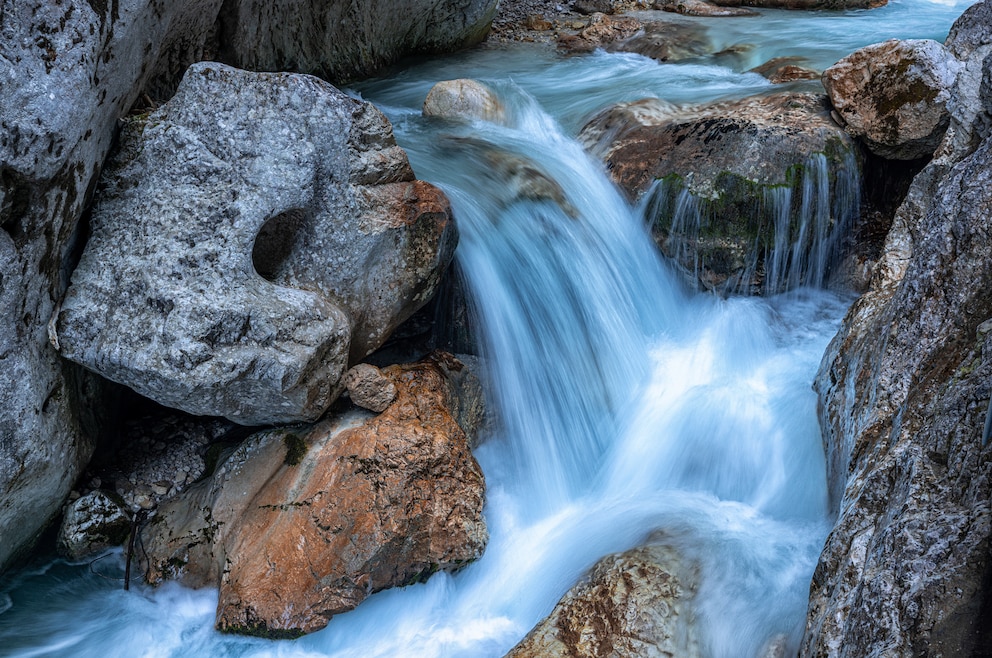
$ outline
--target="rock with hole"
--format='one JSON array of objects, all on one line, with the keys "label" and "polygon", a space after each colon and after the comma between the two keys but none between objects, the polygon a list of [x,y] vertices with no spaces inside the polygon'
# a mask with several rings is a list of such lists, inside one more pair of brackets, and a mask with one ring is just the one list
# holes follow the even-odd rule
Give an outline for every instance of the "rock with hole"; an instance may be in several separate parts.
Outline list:
[{"label": "rock with hole", "polygon": [[93,210],[91,236],[58,315],[53,340],[64,356],[163,404],[196,414],[222,416],[247,425],[316,420],[341,391],[340,379],[349,364],[379,346],[392,330],[429,299],[453,253],[456,237],[447,201],[439,190],[415,179],[404,152],[396,145],[387,119],[371,105],[350,98],[318,79],[303,75],[250,73],[212,62],[190,67],[174,99],[149,115],[128,121],[118,149],[106,169]]}]

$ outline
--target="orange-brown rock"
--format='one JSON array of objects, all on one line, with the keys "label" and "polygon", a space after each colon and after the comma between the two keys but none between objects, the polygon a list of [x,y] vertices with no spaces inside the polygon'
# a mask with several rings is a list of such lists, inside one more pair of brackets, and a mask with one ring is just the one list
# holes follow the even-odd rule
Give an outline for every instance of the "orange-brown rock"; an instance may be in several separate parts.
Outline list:
[{"label": "orange-brown rock", "polygon": [[216,624],[222,630],[268,636],[293,636],[322,629],[333,615],[350,610],[375,591],[422,580],[438,570],[453,570],[481,556],[488,536],[483,517],[484,478],[452,413],[455,404],[446,373],[461,365],[449,355],[435,355],[415,364],[387,367],[382,372],[396,384],[397,398],[376,418],[358,410],[304,428],[271,430],[250,436],[211,478],[163,507],[143,533],[147,581],[155,583],[174,577],[191,586],[220,585]]},{"label": "orange-brown rock", "polygon": [[714,50],[712,42],[707,36],[705,28],[696,23],[680,22],[665,20],[655,20],[645,24],[643,30],[608,46],[608,50],[635,53],[663,62],[673,62],[710,54]]},{"label": "orange-brown rock", "polygon": [[698,577],[697,569],[684,561],[674,549],[660,545],[649,545],[603,558],[595,565],[588,577],[567,592],[550,614],[507,654],[506,658],[639,658],[647,656],[677,656],[681,658],[694,658],[701,655],[694,625],[692,604]]}]

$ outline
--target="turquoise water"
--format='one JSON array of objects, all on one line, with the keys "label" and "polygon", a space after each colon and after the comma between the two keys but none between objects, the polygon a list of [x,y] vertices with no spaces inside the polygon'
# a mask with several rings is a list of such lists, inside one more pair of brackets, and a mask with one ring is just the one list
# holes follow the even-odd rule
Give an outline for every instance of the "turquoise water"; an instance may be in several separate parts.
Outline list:
[{"label": "turquoise water", "polygon": [[[489,483],[486,515],[492,538],[484,558],[454,575],[438,574],[425,584],[378,593],[354,611],[335,617],[324,631],[288,643],[220,635],[212,629],[216,592],[178,587],[122,589],[122,560],[119,552],[85,565],[42,559],[0,584],[0,654],[16,656],[144,657],[215,656],[501,656],[532,628],[597,559],[660,534],[700,568],[701,579],[694,603],[704,651],[711,657],[754,656],[777,637],[792,651],[802,635],[809,581],[829,525],[824,463],[810,382],[850,298],[808,287],[778,297],[721,299],[688,291],[653,248],[638,209],[629,205],[573,139],[588,116],[614,102],[654,96],[679,103],[738,97],[772,90],[766,79],[742,71],[771,57],[800,54],[820,68],[861,45],[891,37],[942,37],[965,5],[909,0],[868,12],[765,12],[758,18],[708,20],[715,45],[754,44],[742,61],[701,60],[665,65],[634,55],[598,53],[565,59],[529,46],[476,51],[417,65],[352,90],[385,110],[420,177],[441,185],[452,200],[462,236],[456,259],[469,284],[484,336],[488,388],[503,422],[476,453]],[[434,81],[460,77],[483,79],[496,90],[507,109],[507,122],[458,124],[420,117],[420,104]],[[556,193],[542,199],[521,192],[519,171],[548,180]]]}]

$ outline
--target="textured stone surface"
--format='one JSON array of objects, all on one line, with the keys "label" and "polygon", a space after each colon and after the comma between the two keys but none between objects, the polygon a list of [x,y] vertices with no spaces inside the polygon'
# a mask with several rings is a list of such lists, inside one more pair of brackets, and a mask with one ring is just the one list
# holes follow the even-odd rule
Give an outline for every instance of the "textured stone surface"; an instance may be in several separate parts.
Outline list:
[{"label": "textured stone surface", "polygon": [[1,0],[0,5],[0,400],[0,538],[0,571],[6,567],[11,557],[31,544],[42,527],[57,514],[67,493],[90,455],[102,412],[100,384],[76,366],[61,361],[48,343],[47,324],[67,282],[79,239],[77,225],[115,133],[117,119],[127,112],[146,84],[166,88],[178,82],[170,74],[199,56],[220,0],[195,1],[121,0],[112,3],[75,0]]},{"label": "textured stone surface", "polygon": [[216,623],[222,630],[272,636],[289,636],[321,629],[333,615],[351,609],[375,591],[424,579],[436,571],[455,569],[480,556],[488,537],[482,516],[484,478],[454,417],[446,373],[451,356],[437,355],[420,363],[383,369],[399,389],[396,400],[380,415],[370,418],[366,412],[353,412],[312,426],[263,432],[248,439],[209,480],[164,505],[143,532],[147,580],[154,583],[174,577],[191,586],[221,586]]},{"label": "textured stone surface", "polygon": [[692,658],[702,655],[694,629],[693,599],[698,577],[696,569],[668,546],[649,545],[622,553],[608,556],[598,562],[585,579],[566,593],[553,610],[531,633],[507,654],[507,658]]},{"label": "textured stone surface", "polygon": [[[857,208],[857,144],[831,120],[824,97],[813,94],[786,93],[702,106],[680,108],[656,99],[620,104],[598,114],[582,130],[579,137],[589,151],[603,159],[612,177],[633,201],[652,189],[655,237],[664,252],[707,288],[757,292],[780,287],[790,268],[781,246],[788,250],[798,234],[798,226],[782,228],[783,217],[792,223],[814,209],[814,220],[828,222],[823,228],[828,234],[831,225],[847,221]],[[804,249],[812,248],[815,231],[808,231]],[[807,275],[795,272],[800,279]]]},{"label": "textured stone surface", "polygon": [[560,50],[569,53],[586,53],[632,36],[642,28],[641,23],[635,18],[628,16],[621,16],[615,17],[601,13],[596,13],[591,15],[588,23],[575,32],[563,34],[558,38],[558,46]]},{"label": "textured stone surface", "polygon": [[438,190],[414,179],[405,154],[396,146],[387,120],[376,110],[309,76],[248,73],[214,63],[191,66],[174,99],[146,118],[131,121],[105,174],[92,217],[92,233],[58,315],[56,342],[63,355],[158,402],[196,414],[223,416],[245,425],[317,419],[340,392],[339,380],[349,363],[379,346],[394,328],[428,300],[452,254],[456,236],[446,200]]},{"label": "textured stone surface", "polygon": [[500,123],[505,120],[505,111],[497,96],[485,85],[469,78],[437,82],[426,95],[422,110],[424,115],[455,119],[477,119]]},{"label": "textured stone surface", "polygon": [[496,9],[497,0],[363,0],[351,2],[300,2],[296,0],[229,0],[224,3],[219,19],[218,39],[222,45],[220,55],[222,60],[238,67],[255,70],[290,70],[316,74],[331,80],[339,81],[372,75],[383,67],[406,55],[448,52],[480,42],[487,34]]},{"label": "textured stone surface", "polygon": [[872,152],[887,158],[909,160],[931,156],[943,136],[949,121],[948,104],[951,87],[962,64],[940,44],[931,40],[891,40],[880,44],[871,45],[854,52],[824,71],[822,81],[834,106],[851,134],[862,139]]},{"label": "textured stone surface", "polygon": [[59,552],[71,560],[80,560],[94,555],[108,548],[121,545],[126,542],[131,530],[131,517],[122,502],[102,491],[94,491],[77,499],[68,506],[59,531],[58,540]]},{"label": "textured stone surface", "polygon": [[345,374],[343,382],[353,403],[365,409],[378,413],[384,411],[394,400],[396,396],[396,388],[391,379],[385,376],[380,369],[373,365],[362,363],[353,367]]},{"label": "textured stone surface", "polygon": [[[916,177],[887,237],[885,250],[873,274],[872,288],[853,305],[824,357],[815,385],[818,392],[832,502],[839,515],[814,574],[802,656],[978,656],[988,652],[992,607],[992,509],[992,445],[986,425],[992,392],[992,337],[985,322],[992,314],[992,247],[987,228],[992,211],[992,141],[976,75],[992,55],[992,44],[972,49],[953,89],[948,131],[932,162]],[[988,7],[975,6],[960,19],[951,34],[990,34]]]},{"label": "textured stone surface", "polygon": [[809,80],[821,78],[821,73],[801,65],[806,60],[801,57],[777,57],[749,70],[767,78],[772,82],[777,84],[799,80]]}]

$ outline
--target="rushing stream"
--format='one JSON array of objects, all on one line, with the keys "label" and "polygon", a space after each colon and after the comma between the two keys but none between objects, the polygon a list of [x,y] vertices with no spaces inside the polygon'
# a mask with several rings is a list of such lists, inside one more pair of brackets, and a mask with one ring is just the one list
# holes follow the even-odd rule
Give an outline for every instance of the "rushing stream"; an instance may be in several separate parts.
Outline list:
[{"label": "rushing stream", "polygon": [[[217,593],[175,587],[121,589],[123,562],[118,552],[84,565],[46,559],[7,577],[0,587],[0,655],[20,656],[136,657],[221,656],[501,656],[532,628],[598,558],[660,536],[700,568],[695,616],[706,656],[731,658],[756,656],[774,639],[794,654],[802,634],[810,576],[829,526],[824,461],[810,382],[850,298],[810,287],[772,298],[717,297],[688,291],[652,246],[639,208],[631,208],[573,138],[585,119],[609,103],[651,97],[686,103],[745,96],[772,88],[762,76],[738,72],[775,56],[800,55],[821,69],[858,47],[893,36],[941,38],[968,3],[897,0],[872,12],[765,12],[758,18],[709,20],[716,49],[743,42],[755,44],[733,68],[702,60],[665,65],[634,55],[600,53],[565,59],[533,47],[477,51],[421,64],[354,90],[386,111],[420,178],[442,185],[452,201],[461,232],[457,263],[470,285],[484,339],[490,393],[500,413],[499,429],[476,451],[489,485],[486,515],[492,538],[484,558],[454,575],[437,574],[424,584],[378,593],[352,612],[335,617],[324,631],[287,643],[221,635],[212,629]],[[463,125],[421,117],[420,105],[434,81],[462,77],[482,79],[496,90],[508,111],[506,125],[478,122]],[[557,186],[558,202],[521,193],[522,178],[538,172]]]}]

